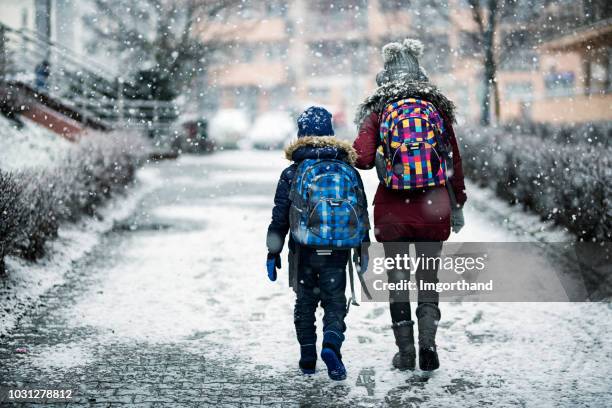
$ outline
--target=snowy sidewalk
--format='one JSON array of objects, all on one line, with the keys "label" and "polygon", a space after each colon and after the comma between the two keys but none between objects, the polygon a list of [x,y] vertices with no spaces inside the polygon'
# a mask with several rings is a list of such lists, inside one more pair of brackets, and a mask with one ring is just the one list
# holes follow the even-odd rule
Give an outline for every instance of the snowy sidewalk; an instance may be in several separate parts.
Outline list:
[{"label": "snowy sidewalk", "polygon": [[[612,328],[612,310],[608,304],[443,303],[438,341],[442,369],[428,376],[417,370],[413,373],[392,370],[390,362],[395,350],[387,304],[367,303],[352,309],[347,319],[347,340],[343,350],[349,378],[341,383],[330,382],[320,361],[317,374],[306,378],[297,373],[298,348],[293,329],[293,292],[287,287],[286,256],[278,282],[268,282],[264,266],[265,238],[277,177],[286,163],[279,152],[227,152],[203,157],[187,157],[143,169],[147,180],[159,177],[163,181],[144,198],[131,218],[108,233],[88,256],[77,263],[64,284],[51,290],[43,301],[44,306],[26,317],[12,334],[0,344],[0,385],[45,386],[57,384],[78,388],[78,401],[85,405],[102,406],[348,406],[472,406],[587,407],[612,405],[608,380],[612,375],[612,343],[607,339]],[[487,213],[481,201],[468,204],[465,229],[455,240],[488,241],[520,241],[503,226],[497,212]],[[370,171],[365,179],[370,197],[374,193],[375,174]],[[27,347],[27,354],[14,353],[17,347]],[[497,211],[504,206],[491,202]]]}]

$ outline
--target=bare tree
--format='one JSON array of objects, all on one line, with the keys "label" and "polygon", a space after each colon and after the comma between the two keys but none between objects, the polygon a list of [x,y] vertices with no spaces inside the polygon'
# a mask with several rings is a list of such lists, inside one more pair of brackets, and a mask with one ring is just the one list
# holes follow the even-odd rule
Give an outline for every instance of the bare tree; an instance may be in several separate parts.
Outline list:
[{"label": "bare tree", "polygon": [[[472,32],[465,32],[469,47],[475,51],[475,55],[483,57],[483,93],[481,105],[481,122],[485,125],[490,125],[490,102],[493,96],[496,116],[499,116],[499,93],[496,80],[496,76],[498,64],[498,54],[496,50],[496,38],[501,12],[505,7],[507,3],[516,3],[521,0],[467,0],[470,10],[471,17],[476,26],[476,30]],[[424,2],[417,2],[407,1],[403,4],[406,10],[417,14],[414,24],[411,25],[410,34],[420,38],[430,44],[435,44],[434,48],[443,52],[447,59],[451,58],[448,42],[443,32],[436,31],[432,32],[430,28],[447,24],[453,24],[453,13],[450,12],[448,0],[428,0]],[[438,61],[440,56],[436,55],[437,61],[432,67],[435,72],[441,70],[448,69],[448,61]],[[394,18],[394,15],[387,15],[386,18]]]},{"label": "bare tree", "polygon": [[497,68],[497,64],[495,52],[495,35],[499,16],[500,0],[469,0],[472,17],[477,27],[477,32],[479,36],[483,51],[483,80],[484,90],[481,105],[481,125],[490,125],[490,110],[491,92],[493,92],[495,111],[496,117],[499,117],[500,110],[499,93],[498,84],[496,78]]},{"label": "bare tree", "polygon": [[210,32],[212,23],[226,17],[224,13],[239,12],[242,6],[240,0],[146,0],[135,2],[131,0],[94,0],[95,11],[85,17],[95,35],[93,46],[100,46],[120,57],[126,68],[133,72],[147,70],[157,78],[163,80],[166,93],[175,93],[189,86],[194,78],[205,70],[215,52],[222,48],[222,41]]},{"label": "bare tree", "polygon": [[[499,38],[502,31],[514,22],[520,21],[525,23],[535,19],[541,14],[543,2],[536,2],[529,0],[465,0],[469,7],[471,18],[477,28],[472,32],[464,32],[471,48],[475,50],[475,55],[482,59],[482,80],[483,90],[481,104],[480,123],[486,126],[491,124],[491,100],[493,104],[495,117],[500,118],[500,93],[497,78],[497,74],[501,61],[514,53],[514,32],[507,33],[506,38],[507,42],[500,47]],[[452,14],[448,12],[448,1],[430,0],[430,4],[438,16],[448,22],[453,23]]]},{"label": "bare tree", "polygon": [[[524,51],[535,50],[542,41],[569,32],[574,28],[585,23],[584,18],[596,13],[605,16],[606,12],[605,0],[584,0],[580,3],[573,0],[557,0],[557,6],[566,10],[571,6],[583,10],[583,13],[575,10],[563,18],[554,15],[552,11],[547,11],[548,2],[529,0],[467,0],[470,7],[472,18],[477,28],[475,33],[475,43],[482,50],[483,66],[483,86],[484,90],[481,103],[481,123],[488,126],[491,121],[491,102],[493,103],[494,117],[500,119],[500,94],[497,76],[499,68],[514,60],[525,67],[529,64],[533,64],[537,57],[525,58]],[[531,69],[536,69],[535,64]]]}]

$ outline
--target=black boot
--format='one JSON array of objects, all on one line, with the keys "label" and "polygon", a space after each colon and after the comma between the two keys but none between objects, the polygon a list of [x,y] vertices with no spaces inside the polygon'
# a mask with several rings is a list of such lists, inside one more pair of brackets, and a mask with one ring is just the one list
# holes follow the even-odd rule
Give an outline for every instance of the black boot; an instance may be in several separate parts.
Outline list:
[{"label": "black boot", "polygon": [[398,345],[399,351],[394,356],[392,362],[393,366],[401,371],[408,370],[415,370],[416,361],[416,353],[414,343],[414,339],[413,328],[414,322],[410,320],[397,323],[392,325],[397,347]]},{"label": "black boot", "polygon": [[438,306],[432,303],[423,303],[418,306],[416,313],[418,320],[419,361],[420,368],[424,371],[432,371],[439,368],[439,361],[435,343],[435,339],[437,328],[441,316]]},{"label": "black boot", "polygon": [[301,356],[299,362],[299,367],[303,374],[314,374],[315,372],[317,357],[316,346],[313,344],[300,346]]}]

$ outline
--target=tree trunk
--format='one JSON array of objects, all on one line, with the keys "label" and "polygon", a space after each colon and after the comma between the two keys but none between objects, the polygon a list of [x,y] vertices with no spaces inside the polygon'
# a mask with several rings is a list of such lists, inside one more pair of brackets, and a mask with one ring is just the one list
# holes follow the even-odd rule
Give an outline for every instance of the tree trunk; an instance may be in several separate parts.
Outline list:
[{"label": "tree trunk", "polygon": [[494,111],[495,123],[499,123],[501,120],[500,103],[500,99],[499,84],[496,77],[496,73],[495,71],[494,78],[493,87],[493,91]]},{"label": "tree trunk", "polygon": [[7,41],[6,34],[4,26],[0,26],[0,76],[4,78],[8,71],[8,64],[7,47],[6,45]]},{"label": "tree trunk", "polygon": [[484,91],[481,102],[481,116],[480,121],[481,125],[486,126],[490,126],[490,85],[486,71],[483,78]]},{"label": "tree trunk", "polygon": [[[484,90],[481,103],[481,119],[480,121],[483,126],[489,126],[491,122],[491,109],[490,109],[492,93],[492,88],[496,86],[494,82],[495,74],[495,61],[494,61],[492,45],[490,43],[490,39],[485,38],[484,42],[485,50],[484,69],[483,82]],[[489,33],[485,33],[485,37],[489,37]]]},{"label": "tree trunk", "polygon": [[495,37],[496,23],[498,8],[498,0],[488,0],[488,21],[486,29],[483,33],[484,65],[484,91],[481,103],[481,119],[480,121],[483,126],[489,126],[491,122],[491,111],[490,107],[492,94],[491,90],[494,89],[495,99],[495,109],[496,115],[499,115],[499,97],[497,85],[494,81],[496,76],[495,45]]}]

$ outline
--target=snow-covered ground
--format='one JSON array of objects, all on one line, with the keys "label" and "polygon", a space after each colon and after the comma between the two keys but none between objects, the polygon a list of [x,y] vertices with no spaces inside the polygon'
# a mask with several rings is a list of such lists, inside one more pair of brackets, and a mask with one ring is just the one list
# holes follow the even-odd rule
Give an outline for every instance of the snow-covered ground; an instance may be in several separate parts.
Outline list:
[{"label": "snow-covered ground", "polygon": [[[343,351],[349,378],[341,384],[329,381],[321,363],[315,376],[305,378],[297,373],[298,348],[293,327],[293,293],[287,286],[286,257],[277,282],[269,282],[264,268],[265,236],[278,174],[287,163],[280,152],[233,151],[202,157],[189,156],[140,170],[140,178],[151,186],[134,213],[102,238],[89,257],[75,265],[65,286],[56,288],[47,299],[53,305],[26,318],[0,349],[4,382],[43,383],[51,379],[89,385],[85,393],[99,402],[113,401],[120,396],[139,402],[138,395],[151,392],[154,383],[171,381],[168,388],[157,401],[197,401],[205,396],[211,405],[226,403],[258,405],[268,402],[284,406],[311,404],[315,406],[475,406],[553,406],[584,407],[612,405],[608,380],[612,374],[612,343],[607,339],[612,328],[612,309],[608,303],[443,303],[438,341],[442,369],[428,375],[417,370],[413,373],[392,370],[390,362],[395,350],[387,303],[368,303],[352,308],[347,318],[347,338]],[[541,230],[539,221],[499,202],[486,191],[469,186],[465,216],[467,225],[454,241],[518,241],[564,237],[563,233],[547,225],[544,232],[515,233],[523,228]],[[376,183],[374,171],[363,173],[371,197]],[[233,396],[227,385],[217,393],[218,384],[234,381],[241,391]],[[171,389],[185,391],[185,387],[199,389],[197,398],[190,393],[172,394]],[[28,354],[13,354],[16,347],[28,347]],[[136,379],[120,374],[137,370]],[[254,390],[244,397],[244,389]]]},{"label": "snow-covered ground", "polygon": [[0,312],[0,335],[6,335],[15,325],[18,319],[26,312],[29,307],[36,305],[39,298],[52,287],[63,284],[66,273],[72,269],[75,263],[99,243],[101,236],[112,228],[115,223],[129,216],[134,210],[142,197],[156,186],[158,181],[154,179],[147,179],[148,173],[140,173],[132,191],[125,197],[119,197],[109,202],[100,212],[101,219],[87,218],[73,224],[65,224],[59,227],[58,238],[48,243],[48,251],[44,257],[36,262],[27,261],[18,257],[8,255],[5,259],[7,274],[0,282],[0,296],[2,300],[2,308]]}]

